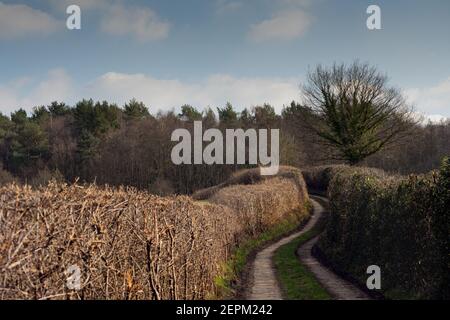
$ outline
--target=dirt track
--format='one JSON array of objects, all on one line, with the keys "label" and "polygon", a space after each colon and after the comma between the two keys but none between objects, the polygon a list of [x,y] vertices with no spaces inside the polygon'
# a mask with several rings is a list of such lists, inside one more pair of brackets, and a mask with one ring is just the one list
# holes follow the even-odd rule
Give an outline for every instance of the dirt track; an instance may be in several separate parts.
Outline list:
[{"label": "dirt track", "polygon": [[[249,285],[246,296],[250,300],[281,300],[283,299],[280,287],[277,280],[275,270],[273,264],[273,256],[275,251],[282,246],[292,241],[296,238],[313,228],[325,212],[323,208],[316,200],[311,200],[314,207],[314,213],[302,230],[284,238],[260,251],[256,256],[251,267],[251,273]],[[325,267],[311,255],[311,249],[319,237],[315,237],[299,248],[298,253],[301,261],[308,267],[318,280],[335,299],[344,300],[353,300],[368,299],[367,295],[352,284],[341,278]]]}]

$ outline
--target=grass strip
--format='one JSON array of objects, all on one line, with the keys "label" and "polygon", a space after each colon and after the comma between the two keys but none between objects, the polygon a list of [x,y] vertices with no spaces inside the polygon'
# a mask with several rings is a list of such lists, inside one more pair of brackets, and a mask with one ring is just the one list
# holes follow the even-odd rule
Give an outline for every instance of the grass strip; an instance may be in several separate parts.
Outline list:
[{"label": "grass strip", "polygon": [[[235,295],[234,284],[243,271],[248,261],[250,254],[262,248],[262,247],[270,242],[275,240],[296,230],[299,226],[307,217],[307,215],[302,214],[302,220],[300,220],[295,215],[276,225],[272,228],[255,238],[243,242],[235,251],[232,256],[223,266],[223,273],[215,278],[215,284],[218,291],[212,299],[227,299]],[[308,209],[299,209],[302,210],[310,210]]]},{"label": "grass strip", "polygon": [[322,232],[324,228],[325,223],[324,219],[320,219],[314,228],[298,237],[289,243],[279,248],[275,253],[274,258],[274,262],[278,279],[284,295],[287,300],[329,300],[333,298],[331,296],[317,280],[311,271],[304,265],[301,262],[296,254],[297,249],[302,245]]}]

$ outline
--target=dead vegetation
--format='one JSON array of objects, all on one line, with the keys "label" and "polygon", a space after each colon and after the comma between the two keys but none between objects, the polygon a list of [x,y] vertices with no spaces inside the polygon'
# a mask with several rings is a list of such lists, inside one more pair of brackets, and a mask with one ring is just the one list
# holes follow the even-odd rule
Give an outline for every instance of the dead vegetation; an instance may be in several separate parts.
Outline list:
[{"label": "dead vegetation", "polygon": [[[269,179],[254,185],[233,185],[217,191],[209,200],[212,203],[226,206],[240,213],[241,223],[249,227],[252,236],[258,235],[286,218],[286,213],[289,213],[299,208],[299,200],[302,200],[298,187],[287,179],[277,178]],[[274,190],[280,190],[275,193]]]},{"label": "dead vegetation", "polygon": [[[192,196],[195,200],[205,200],[211,197],[218,191],[226,187],[234,185],[250,185],[261,182],[261,181],[274,178],[271,176],[261,176],[259,168],[254,168],[252,169],[242,170],[235,173],[226,181],[218,185],[212,187],[199,190],[195,192]],[[277,176],[278,177],[289,179],[297,186],[301,196],[304,198],[307,197],[307,192],[305,182],[303,178],[302,173],[299,169],[293,167],[287,166],[280,166]]]},{"label": "dead vegetation", "polygon": [[[251,186],[233,186],[219,190],[210,202],[196,202],[185,196],[159,197],[130,188],[116,188],[57,184],[52,182],[46,187],[33,189],[28,186],[8,185],[0,188],[0,299],[203,299],[213,296],[216,290],[214,279],[221,274],[223,265],[241,242],[267,230],[270,226],[295,215],[300,219],[307,215],[305,210],[291,210],[295,208],[304,208],[307,195],[305,190],[292,180],[279,177]],[[81,287],[78,291],[67,287],[67,269],[72,265],[79,266],[81,273]]]}]

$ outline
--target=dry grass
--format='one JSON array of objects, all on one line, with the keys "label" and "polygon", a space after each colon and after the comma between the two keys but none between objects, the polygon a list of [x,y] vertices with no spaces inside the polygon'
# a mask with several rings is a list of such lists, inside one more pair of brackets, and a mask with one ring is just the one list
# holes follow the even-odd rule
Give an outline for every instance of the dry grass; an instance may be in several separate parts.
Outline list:
[{"label": "dry grass", "polygon": [[[184,196],[162,198],[130,188],[101,188],[94,186],[64,185],[53,183],[35,190],[27,186],[9,185],[0,188],[0,299],[204,299],[216,294],[214,279],[223,272],[223,265],[240,243],[259,234],[272,225],[292,216],[293,207],[304,208],[307,195],[304,187],[300,188],[293,180],[277,178],[252,186],[234,186],[220,190],[209,203],[201,203]],[[65,271],[70,265],[78,265],[81,270],[81,290],[71,290],[66,287],[67,275]]]}]

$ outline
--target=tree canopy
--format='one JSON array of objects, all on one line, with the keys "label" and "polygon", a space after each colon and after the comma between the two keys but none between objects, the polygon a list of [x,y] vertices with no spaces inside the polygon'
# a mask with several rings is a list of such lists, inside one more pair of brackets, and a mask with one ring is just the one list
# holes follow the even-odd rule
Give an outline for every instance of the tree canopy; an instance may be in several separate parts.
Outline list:
[{"label": "tree canopy", "polygon": [[321,138],[321,142],[334,148],[337,152],[332,156],[336,159],[346,160],[349,164],[357,164],[369,156],[375,154],[389,144],[393,142],[408,130],[412,122],[411,111],[407,106],[403,97],[399,90],[388,85],[388,78],[374,67],[357,61],[350,65],[336,64],[329,68],[319,65],[313,71],[309,72],[306,83],[303,87],[304,107],[302,111],[303,119],[310,129]]}]

